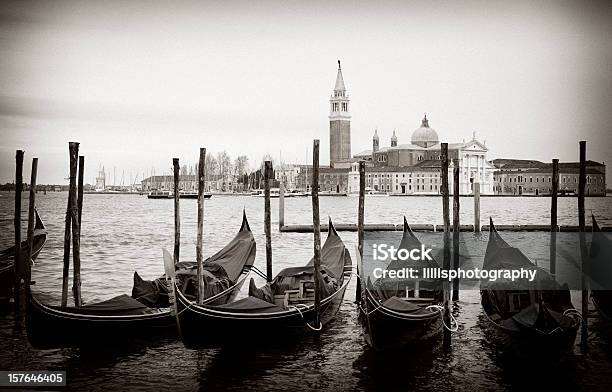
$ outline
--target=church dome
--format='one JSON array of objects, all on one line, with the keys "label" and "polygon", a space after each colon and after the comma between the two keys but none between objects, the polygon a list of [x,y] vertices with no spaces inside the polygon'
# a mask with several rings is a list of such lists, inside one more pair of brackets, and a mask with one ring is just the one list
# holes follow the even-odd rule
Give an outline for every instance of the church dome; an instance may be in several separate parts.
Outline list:
[{"label": "church dome", "polygon": [[426,148],[439,143],[438,134],[434,129],[429,127],[428,121],[426,115],[425,115],[422,121],[421,127],[420,127],[413,132],[411,140],[412,144],[414,144]]}]

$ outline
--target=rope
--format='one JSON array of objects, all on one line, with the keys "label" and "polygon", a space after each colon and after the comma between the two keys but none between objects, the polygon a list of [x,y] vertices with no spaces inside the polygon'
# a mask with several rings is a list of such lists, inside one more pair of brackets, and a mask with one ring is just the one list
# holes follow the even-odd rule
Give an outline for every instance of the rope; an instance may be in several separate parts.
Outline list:
[{"label": "rope", "polygon": [[299,307],[301,306],[307,310],[308,306],[304,304],[298,304],[296,305],[290,305],[289,308],[291,310],[296,310],[300,315],[306,325],[307,326],[312,330],[316,332],[321,331],[322,329],[322,324],[320,320],[319,321],[319,326],[315,328],[316,327],[311,326],[304,318],[303,314]]},{"label": "rope", "polygon": [[[455,332],[458,331],[459,325],[458,327],[458,323],[456,319],[450,311],[449,315],[451,319],[451,327],[447,326],[444,320],[444,317],[442,317],[442,322],[445,328],[451,332]],[[435,309],[441,313],[442,314],[444,307],[440,305],[430,305],[425,308],[428,310]],[[452,328],[453,323],[455,326],[455,328]]]},{"label": "rope", "polygon": [[251,266],[251,269],[255,271],[255,273],[264,279],[267,279],[267,275],[265,274],[259,269],[255,266],[253,266],[255,265]]},{"label": "rope", "polygon": [[364,313],[368,316],[373,313],[375,312],[382,307],[383,307],[382,303],[379,302],[379,303],[376,308],[375,308],[369,312],[367,312],[360,304],[359,307],[362,311]]},{"label": "rope", "polygon": [[563,313],[562,316],[575,315],[581,320],[583,319],[581,314],[577,309],[573,308],[568,308],[570,309],[566,309]]}]

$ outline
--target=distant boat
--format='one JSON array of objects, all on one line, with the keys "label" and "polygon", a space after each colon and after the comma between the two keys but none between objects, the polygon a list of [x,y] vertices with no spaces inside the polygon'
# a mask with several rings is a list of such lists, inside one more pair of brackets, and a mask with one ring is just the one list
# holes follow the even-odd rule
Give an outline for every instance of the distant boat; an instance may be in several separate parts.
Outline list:
[{"label": "distant boat", "polygon": [[169,199],[173,197],[173,194],[169,191],[163,191],[154,190],[149,193],[147,197],[150,199]]},{"label": "distant boat", "polygon": [[[271,188],[270,191],[270,198],[279,198],[280,196],[280,192],[279,188]],[[265,197],[265,191],[263,190],[257,190],[257,192],[252,192],[251,195],[257,197]]]},{"label": "distant boat", "polygon": [[[198,197],[198,192],[196,191],[181,191],[179,192],[179,196],[180,198],[193,199],[197,199]],[[204,199],[209,199],[213,196],[212,195],[211,193],[205,192],[203,195]]]}]

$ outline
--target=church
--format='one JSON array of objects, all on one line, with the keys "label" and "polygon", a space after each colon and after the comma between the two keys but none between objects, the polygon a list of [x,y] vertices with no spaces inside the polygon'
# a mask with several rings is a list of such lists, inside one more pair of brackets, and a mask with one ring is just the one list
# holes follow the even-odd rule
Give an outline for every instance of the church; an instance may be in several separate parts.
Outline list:
[{"label": "church", "polygon": [[[409,143],[399,144],[399,139],[395,129],[390,139],[390,146],[381,148],[378,130],[374,131],[371,150],[363,151],[351,156],[351,130],[349,106],[349,97],[345,85],[340,62],[339,60],[335,86],[330,99],[330,112],[329,116],[330,130],[330,166],[329,171],[339,177],[332,183],[329,177],[320,184],[323,190],[351,193],[358,193],[359,185],[358,162],[362,160],[366,161],[366,186],[372,191],[388,193],[394,195],[429,194],[441,194],[440,165],[441,145],[436,130],[429,125],[429,120],[425,114],[420,126],[413,131]],[[482,194],[494,194],[493,174],[495,167],[485,159],[488,151],[485,143],[478,140],[474,131],[471,140],[458,143],[449,143],[449,185],[451,193],[453,189],[452,168],[458,164],[460,169],[460,194],[468,195],[473,193],[475,183],[478,183]],[[345,182],[340,178],[345,172],[348,177]]]}]

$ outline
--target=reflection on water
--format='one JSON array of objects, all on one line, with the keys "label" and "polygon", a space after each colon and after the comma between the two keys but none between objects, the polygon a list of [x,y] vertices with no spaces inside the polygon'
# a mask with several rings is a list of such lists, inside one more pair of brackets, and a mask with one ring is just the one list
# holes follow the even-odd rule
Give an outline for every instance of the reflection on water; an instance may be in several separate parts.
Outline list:
[{"label": "reflection on water", "polygon": [[[481,311],[478,291],[464,290],[454,311],[459,323],[459,331],[453,334],[452,351],[446,352],[438,345],[407,348],[393,352],[381,353],[368,349],[362,337],[353,300],[355,287],[352,280],[336,321],[317,338],[309,337],[293,344],[261,341],[247,331],[236,339],[238,347],[195,350],[184,348],[181,342],[171,337],[147,341],[122,342],[94,350],[85,348],[38,350],[31,348],[22,332],[14,331],[10,312],[0,313],[0,369],[68,369],[69,390],[90,390],[159,389],[169,384],[173,390],[252,390],[271,389],[300,390],[378,390],[386,388],[409,390],[466,390],[525,390],[541,384],[549,389],[612,390],[612,339],[609,335],[610,326],[601,323],[596,312],[592,312],[589,354],[583,356],[577,349],[561,358],[518,358],[500,351],[491,341],[491,332]],[[173,213],[172,200],[149,200],[144,197],[128,195],[85,195],[81,244],[83,297],[87,303],[131,291],[133,270],[137,270],[144,278],[153,278],[163,273],[161,247],[173,248]],[[232,237],[240,226],[242,209],[246,209],[258,246],[256,265],[264,270],[263,198],[215,196],[205,202],[204,255],[213,254]],[[37,200],[40,213],[50,232],[49,239],[33,270],[34,290],[44,294],[43,301],[56,303],[60,300],[63,245],[63,223],[67,193],[38,193]],[[441,223],[441,199],[434,197],[366,198],[366,223],[401,223],[401,216],[406,215],[411,223]],[[483,220],[490,215],[501,224],[544,224],[548,222],[549,200],[545,198],[482,198],[481,203]],[[274,273],[284,267],[303,265],[312,255],[312,234],[278,233],[278,200],[272,199]],[[188,260],[195,257],[196,201],[181,199],[181,259]],[[337,223],[355,223],[358,198],[321,198],[322,221],[329,215]],[[310,198],[286,199],[285,223],[311,223],[312,217]],[[12,194],[5,194],[0,200],[0,249],[12,243]],[[508,233],[507,241],[519,246],[530,257],[546,262],[548,249],[532,245],[533,237],[527,233]],[[603,225],[612,225],[612,198],[587,198],[586,213],[594,212]],[[560,198],[559,203],[559,224],[576,224],[576,198]],[[471,198],[462,198],[462,221],[472,223]],[[341,236],[353,254],[355,249],[356,233],[341,232]],[[473,243],[486,243],[487,235],[466,234]],[[481,266],[483,254],[470,250],[471,262]],[[572,294],[574,305],[580,307],[580,292]],[[24,202],[24,220],[27,209],[27,198]],[[432,234],[418,234],[427,240]]]}]

